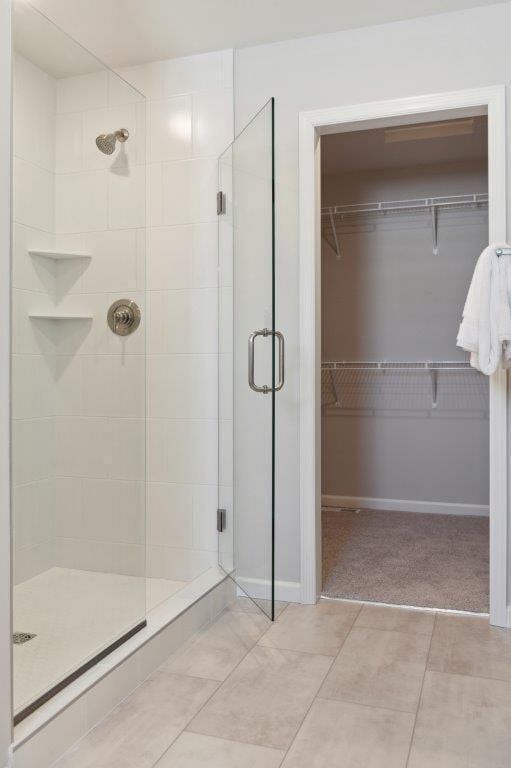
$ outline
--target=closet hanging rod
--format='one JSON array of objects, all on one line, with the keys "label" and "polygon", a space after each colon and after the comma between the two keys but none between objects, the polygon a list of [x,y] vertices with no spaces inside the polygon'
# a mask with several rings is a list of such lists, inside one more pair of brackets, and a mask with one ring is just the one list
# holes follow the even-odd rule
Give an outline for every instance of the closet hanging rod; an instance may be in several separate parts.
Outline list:
[{"label": "closet hanging rod", "polygon": [[511,248],[499,248],[495,250],[497,256],[499,257],[503,255],[511,255]]},{"label": "closet hanging rod", "polygon": [[488,203],[488,193],[483,193],[471,194],[387,201],[379,201],[355,204],[330,205],[321,208],[321,215],[331,220],[330,216],[353,216],[366,214],[371,215],[375,214],[386,215],[394,213],[409,213],[429,211],[433,208],[438,209],[448,209],[470,207],[478,207]]},{"label": "closet hanging rod", "polygon": [[338,260],[342,257],[336,225],[341,223],[350,218],[365,216],[379,216],[420,214],[426,212],[430,215],[434,255],[438,253],[438,211],[445,211],[461,210],[465,208],[477,209],[488,205],[488,193],[483,193],[470,194],[388,201],[379,201],[356,204],[348,204],[324,206],[320,209],[324,226],[329,226],[334,239],[332,244],[323,233],[323,238],[335,252]]}]

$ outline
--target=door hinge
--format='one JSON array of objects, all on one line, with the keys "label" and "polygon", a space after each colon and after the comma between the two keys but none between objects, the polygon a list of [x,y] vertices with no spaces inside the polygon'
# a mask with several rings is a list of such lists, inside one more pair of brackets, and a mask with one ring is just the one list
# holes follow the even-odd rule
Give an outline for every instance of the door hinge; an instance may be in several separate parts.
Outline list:
[{"label": "door hinge", "polygon": [[222,509],[220,508],[218,509],[217,510],[217,530],[218,532],[222,532],[225,530],[226,526],[226,509]]},{"label": "door hinge", "polygon": [[222,191],[218,191],[217,194],[216,198],[217,204],[217,215],[221,215],[225,214],[226,208],[226,204],[225,195]]}]

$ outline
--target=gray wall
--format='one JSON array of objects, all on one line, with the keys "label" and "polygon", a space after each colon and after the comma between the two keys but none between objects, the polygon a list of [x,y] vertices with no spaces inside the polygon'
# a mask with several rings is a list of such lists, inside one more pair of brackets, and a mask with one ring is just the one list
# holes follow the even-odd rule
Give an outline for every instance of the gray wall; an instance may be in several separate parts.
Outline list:
[{"label": "gray wall", "polygon": [[277,469],[277,578],[291,580],[300,579],[299,482],[299,231],[298,204],[298,117],[299,111],[505,83],[511,81],[511,59],[509,55],[509,30],[511,26],[511,3],[503,3],[484,8],[256,47],[236,51],[235,70],[235,110],[237,131],[270,96],[276,96],[277,250],[277,326],[285,333],[287,342],[287,384],[278,398],[277,440],[278,444]]},{"label": "gray wall", "polygon": [[10,143],[11,123],[11,5],[10,0],[0,0],[0,100],[2,107],[0,114],[0,323],[3,330],[0,337],[0,765],[7,766],[9,762],[9,752],[12,728],[11,700],[12,640],[11,615],[11,565],[10,560],[11,544],[10,499],[10,384],[10,240],[11,147]]},{"label": "gray wall", "polygon": [[[322,250],[322,353],[324,361],[419,360],[465,360],[468,356],[454,344],[463,306],[477,256],[488,241],[487,211],[467,211],[438,215],[438,254],[433,254],[431,224],[427,214],[366,220],[357,227],[345,227],[340,237],[342,256],[338,261],[327,244]],[[475,372],[438,375],[438,405],[433,410],[431,381],[428,374],[395,373],[377,374],[346,372],[336,377],[343,408],[325,407],[322,424],[322,492],[329,495],[488,505],[488,379]],[[426,166],[322,177],[324,202],[350,203],[487,192],[487,168],[483,160],[444,165]],[[328,171],[328,152],[321,156],[326,175]]]}]

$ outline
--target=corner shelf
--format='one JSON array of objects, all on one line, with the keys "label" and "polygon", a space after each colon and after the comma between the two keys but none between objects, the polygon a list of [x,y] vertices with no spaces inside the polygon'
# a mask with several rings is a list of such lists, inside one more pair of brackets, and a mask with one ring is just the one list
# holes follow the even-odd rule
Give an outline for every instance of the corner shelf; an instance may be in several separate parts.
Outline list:
[{"label": "corner shelf", "polygon": [[29,254],[33,256],[39,256],[57,261],[66,260],[85,259],[85,258],[89,259],[93,256],[91,253],[79,251],[55,250],[41,250],[29,249]]},{"label": "corner shelf", "polygon": [[90,315],[82,315],[60,314],[56,314],[44,313],[36,314],[32,313],[28,315],[30,319],[44,320],[59,321],[66,321],[70,320],[74,321],[78,320],[82,321],[87,320],[92,320],[94,316]]}]

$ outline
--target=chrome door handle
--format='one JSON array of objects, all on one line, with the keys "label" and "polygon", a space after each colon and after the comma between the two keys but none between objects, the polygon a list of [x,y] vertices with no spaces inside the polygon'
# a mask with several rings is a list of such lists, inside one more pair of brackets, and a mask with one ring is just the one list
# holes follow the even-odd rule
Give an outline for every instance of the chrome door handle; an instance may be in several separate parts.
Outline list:
[{"label": "chrome door handle", "polygon": [[[283,334],[278,331],[273,331],[266,328],[256,331],[250,334],[248,342],[248,350],[249,354],[248,365],[248,382],[251,389],[256,392],[266,394],[279,391],[283,388],[285,377],[285,342]],[[259,336],[267,337],[272,336],[277,338],[279,346],[279,379],[277,385],[273,387],[266,385],[258,386],[255,382],[255,339]]]}]

